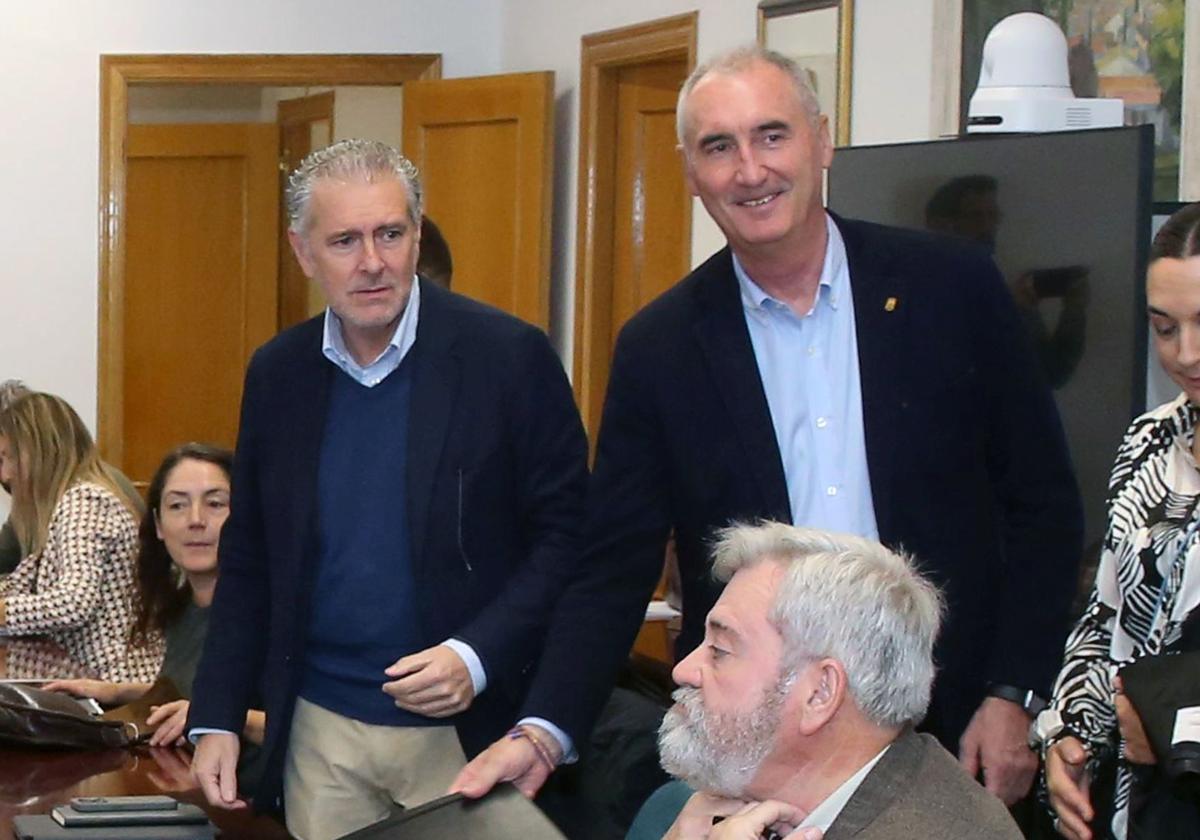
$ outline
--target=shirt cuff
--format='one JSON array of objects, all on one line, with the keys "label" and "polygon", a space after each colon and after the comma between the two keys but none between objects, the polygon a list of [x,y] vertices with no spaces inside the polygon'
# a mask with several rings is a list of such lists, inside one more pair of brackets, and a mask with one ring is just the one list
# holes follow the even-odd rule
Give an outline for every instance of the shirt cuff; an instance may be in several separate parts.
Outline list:
[{"label": "shirt cuff", "polygon": [[478,655],[470,645],[458,639],[453,638],[443,641],[442,645],[447,647],[459,656],[468,669],[472,683],[475,697],[479,695],[487,688],[487,676],[481,660]]},{"label": "shirt cuff", "polygon": [[574,749],[572,739],[560,728],[544,718],[529,716],[519,720],[517,726],[531,724],[542,728],[555,738],[562,750],[562,757],[559,764],[569,764],[578,761],[579,756]]},{"label": "shirt cuff", "polygon": [[209,734],[238,734],[227,730],[215,728],[196,727],[188,731],[187,737],[190,743],[194,746],[201,736]]}]

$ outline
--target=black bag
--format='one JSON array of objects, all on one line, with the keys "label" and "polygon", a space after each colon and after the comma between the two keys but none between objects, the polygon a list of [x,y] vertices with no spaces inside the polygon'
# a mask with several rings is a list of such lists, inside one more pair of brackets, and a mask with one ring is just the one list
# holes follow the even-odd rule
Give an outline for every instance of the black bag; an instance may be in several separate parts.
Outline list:
[{"label": "black bag", "polygon": [[1200,775],[1197,771],[1195,744],[1173,744],[1176,713],[1182,708],[1200,706],[1200,652],[1190,647],[1182,652],[1171,651],[1141,658],[1123,667],[1120,671],[1126,696],[1137,711],[1157,761],[1153,766],[1129,765],[1135,777],[1130,792],[1128,834],[1129,840],[1179,840],[1200,836]]},{"label": "black bag", "polygon": [[0,682],[0,742],[23,746],[100,749],[129,746],[138,740],[139,732],[137,726],[127,722],[107,720],[90,713],[76,700],[68,695],[44,690],[20,683]]}]

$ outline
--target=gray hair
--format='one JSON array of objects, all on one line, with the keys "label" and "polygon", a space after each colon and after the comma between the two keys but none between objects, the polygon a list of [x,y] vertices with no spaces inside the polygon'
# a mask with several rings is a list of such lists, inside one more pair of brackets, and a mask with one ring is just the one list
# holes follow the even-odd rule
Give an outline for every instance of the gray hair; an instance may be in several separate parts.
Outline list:
[{"label": "gray hair", "polygon": [[310,153],[289,176],[285,197],[290,229],[298,233],[305,232],[311,222],[309,210],[314,185],[321,179],[358,180],[373,183],[382,178],[395,178],[405,185],[408,201],[408,216],[414,226],[419,226],[423,210],[423,194],[417,167],[394,147],[379,141],[356,139],[346,139]]},{"label": "gray hair", "polygon": [[841,662],[847,674],[849,694],[866,717],[881,727],[895,728],[920,719],[927,709],[934,675],[932,652],[944,605],[938,589],[916,571],[911,559],[868,539],[769,522],[754,525],[738,524],[721,531],[714,547],[714,576],[725,583],[740,569],[768,561],[781,564],[785,571],[769,616],[785,643],[783,668],[794,668],[809,660],[830,657]]},{"label": "gray hair", "polygon": [[12,403],[17,399],[27,394],[31,393],[31,389],[18,379],[10,379],[0,382],[0,411],[7,410]]},{"label": "gray hair", "polygon": [[707,76],[713,74],[733,74],[743,71],[760,62],[775,66],[786,74],[792,82],[812,126],[817,126],[820,115],[820,105],[812,88],[807,70],[792,59],[780,53],[755,44],[740,47],[721,53],[695,68],[681,87],[676,105],[676,125],[678,142],[683,146],[687,124],[686,101],[699,82]]}]

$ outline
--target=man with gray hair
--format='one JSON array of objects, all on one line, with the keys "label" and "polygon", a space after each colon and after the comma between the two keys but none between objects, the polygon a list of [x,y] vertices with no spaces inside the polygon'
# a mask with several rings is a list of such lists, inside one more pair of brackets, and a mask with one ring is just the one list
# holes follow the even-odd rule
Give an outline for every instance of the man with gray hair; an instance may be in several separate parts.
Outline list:
[{"label": "man with gray hair", "polygon": [[819,829],[827,840],[852,837],[888,839],[1020,838],[1020,834],[1003,805],[977,785],[932,736],[916,734],[911,727],[925,715],[934,676],[932,652],[943,606],[937,589],[915,571],[909,559],[867,539],[773,523],[733,526],[721,532],[715,546],[714,578],[727,585],[706,619],[705,641],[678,664],[672,674],[680,687],[661,727],[659,743],[663,768],[697,789],[665,837],[677,840],[758,837],[766,828],[786,834],[798,827]]},{"label": "man with gray hair", "polygon": [[263,779],[254,802],[267,810],[283,804],[290,833],[303,840],[337,837],[388,816],[395,803],[410,807],[441,795],[466,760],[518,721],[509,738],[532,759],[553,767],[583,735],[519,713],[528,678],[539,653],[546,615],[575,566],[588,449],[564,369],[542,331],[416,277],[422,214],[421,185],[414,166],[387,144],[349,139],[312,153],[291,176],[287,193],[290,241],[304,272],[322,288],[329,306],[324,314],[279,335],[256,352],[247,370],[232,485],[231,514],[220,539],[221,573],[189,718],[190,736],[198,740],[193,770],[210,803],[243,808],[236,786],[237,733],[253,694],[261,690],[267,717]]},{"label": "man with gray hair", "polygon": [[[678,101],[679,146],[687,184],[722,231],[728,244],[629,320],[616,341],[589,488],[584,573],[559,604],[562,621],[551,635],[532,697],[548,710],[564,679],[573,683],[571,716],[585,721],[595,714],[636,636],[672,536],[680,568],[683,614],[676,656],[697,646],[721,587],[707,576],[707,545],[714,531],[735,521],[767,519],[865,536],[919,555],[951,604],[937,651],[939,673],[922,729],[936,735],[988,789],[1010,804],[1028,793],[1038,763],[1027,745],[1028,728],[1056,675],[1082,544],[1082,511],[1061,424],[1011,296],[989,255],[969,243],[837,217],[822,204],[823,173],[834,157],[827,123],[795,62],[776,53],[750,46],[717,56],[689,76]],[[467,769],[481,776],[523,779],[540,771],[520,764],[501,744]],[[595,650],[595,639],[607,640],[607,652],[593,652],[587,671],[578,670],[578,650]]]}]

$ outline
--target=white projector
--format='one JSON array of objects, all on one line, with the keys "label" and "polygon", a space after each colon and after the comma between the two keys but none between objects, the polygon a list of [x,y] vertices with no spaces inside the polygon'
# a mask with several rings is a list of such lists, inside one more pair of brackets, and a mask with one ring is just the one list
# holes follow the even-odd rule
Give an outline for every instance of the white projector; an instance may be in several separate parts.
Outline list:
[{"label": "white projector", "polygon": [[1121,99],[1076,98],[1069,84],[1067,41],[1062,31],[1053,21],[1041,14],[1025,12],[1007,16],[993,28],[985,41],[979,84],[969,103],[967,133],[1044,132],[1122,126],[1124,121],[1124,105]]}]

